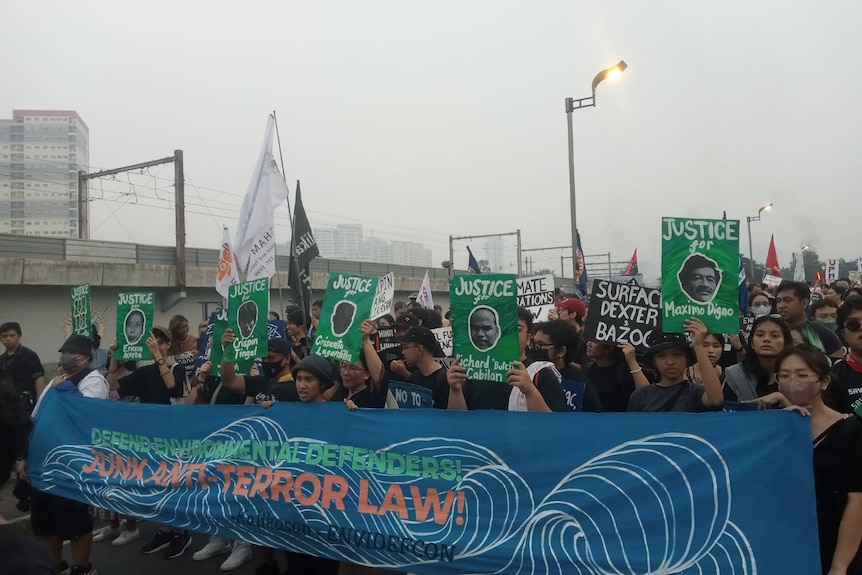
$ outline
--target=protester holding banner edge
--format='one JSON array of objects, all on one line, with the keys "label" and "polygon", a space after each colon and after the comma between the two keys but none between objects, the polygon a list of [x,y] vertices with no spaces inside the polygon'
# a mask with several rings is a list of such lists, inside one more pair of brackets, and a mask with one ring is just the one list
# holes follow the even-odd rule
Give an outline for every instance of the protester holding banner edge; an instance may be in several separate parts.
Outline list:
[{"label": "protester holding banner edge", "polygon": [[862,571],[862,558],[859,553],[862,540],[862,422],[856,417],[840,413],[825,405],[823,394],[831,383],[830,361],[822,351],[806,342],[783,349],[775,360],[775,369],[779,392],[772,396],[771,403],[796,411],[811,418],[811,434],[814,446],[813,453],[815,494],[820,546],[822,575],[859,575]]}]

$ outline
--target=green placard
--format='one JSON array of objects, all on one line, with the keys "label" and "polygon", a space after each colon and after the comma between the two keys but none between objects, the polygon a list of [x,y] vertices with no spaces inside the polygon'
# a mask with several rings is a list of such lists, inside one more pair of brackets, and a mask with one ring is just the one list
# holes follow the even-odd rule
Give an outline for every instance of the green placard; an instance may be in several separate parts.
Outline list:
[{"label": "green placard", "polygon": [[512,367],[512,362],[519,359],[516,276],[512,274],[485,274],[479,275],[466,274],[455,276],[450,285],[450,299],[453,322],[453,340],[455,356],[460,358],[462,366],[466,367],[468,379],[501,382],[507,381],[507,373]]},{"label": "green placard", "polygon": [[224,362],[246,363],[265,356],[267,352],[267,325],[269,309],[269,278],[263,278],[237,284],[230,286],[228,301],[228,327],[233,330],[236,338],[233,344],[224,351]]},{"label": "green placard", "polygon": [[92,337],[91,297],[89,284],[85,284],[72,288],[71,293],[71,333]]},{"label": "green placard", "polygon": [[739,274],[739,220],[692,219],[665,217],[662,223],[662,289],[663,331],[671,333],[682,333],[684,321],[694,317],[700,319],[712,333],[724,334],[739,332],[738,278]]},{"label": "green placard", "polygon": [[117,348],[114,355],[116,359],[121,360],[139,361],[152,359],[152,354],[146,344],[147,339],[151,333],[153,327],[154,307],[155,294],[151,292],[129,292],[118,294],[117,307],[117,324],[116,328],[117,340]]},{"label": "green placard", "polygon": [[331,272],[321,313],[312,353],[331,358],[339,361],[353,363],[359,361],[363,337],[359,329],[362,322],[369,318],[379,278],[360,276]]}]

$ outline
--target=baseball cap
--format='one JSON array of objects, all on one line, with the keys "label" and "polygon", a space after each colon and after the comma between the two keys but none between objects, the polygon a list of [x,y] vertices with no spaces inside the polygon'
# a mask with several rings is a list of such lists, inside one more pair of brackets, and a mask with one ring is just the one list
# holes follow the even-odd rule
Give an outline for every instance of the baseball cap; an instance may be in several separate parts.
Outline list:
[{"label": "baseball cap", "polygon": [[409,328],[407,333],[397,338],[400,343],[416,343],[424,347],[430,352],[433,357],[443,357],[443,352],[433,332],[430,329],[420,326]]},{"label": "baseball cap", "polygon": [[291,355],[292,347],[291,342],[284,338],[273,338],[268,340],[267,347],[268,351],[272,351],[287,356]]},{"label": "baseball cap", "polygon": [[408,312],[398,317],[395,322],[395,327],[404,328],[408,328],[416,326],[419,326],[419,321],[417,317],[412,313]]},{"label": "baseball cap", "polygon": [[84,354],[82,355],[92,356],[93,344],[92,339],[86,336],[78,334],[70,335],[59,350],[60,353],[67,352]]},{"label": "baseball cap", "polygon": [[576,297],[572,297],[557,301],[555,305],[560,308],[568,310],[578,316],[585,316],[587,312],[586,306],[582,300]]}]

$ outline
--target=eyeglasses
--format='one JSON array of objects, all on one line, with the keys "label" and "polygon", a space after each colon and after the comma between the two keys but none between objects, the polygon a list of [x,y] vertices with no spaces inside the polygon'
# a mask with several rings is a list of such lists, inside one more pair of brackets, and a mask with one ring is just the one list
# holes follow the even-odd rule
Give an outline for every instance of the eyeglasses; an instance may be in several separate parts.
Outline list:
[{"label": "eyeglasses", "polygon": [[791,381],[796,381],[800,383],[809,383],[818,379],[817,374],[809,372],[792,374],[784,372],[779,372],[776,376],[776,380],[780,383],[788,383]]},{"label": "eyeglasses", "polygon": [[343,364],[339,367],[341,371],[356,372],[363,371],[364,367],[351,364]]},{"label": "eyeglasses", "polygon": [[862,328],[862,324],[857,318],[852,318],[847,320],[844,324],[844,329],[851,332],[859,332]]},{"label": "eyeglasses", "polygon": [[531,344],[531,348],[535,350],[543,349],[551,349],[555,348],[554,344],[550,343],[545,344],[539,343],[534,340]]}]

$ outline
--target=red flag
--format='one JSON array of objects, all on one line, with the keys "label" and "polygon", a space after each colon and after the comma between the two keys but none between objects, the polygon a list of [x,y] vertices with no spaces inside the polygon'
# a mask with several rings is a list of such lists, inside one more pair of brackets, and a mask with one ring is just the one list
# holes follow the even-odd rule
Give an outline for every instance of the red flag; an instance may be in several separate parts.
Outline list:
[{"label": "red flag", "polygon": [[624,270],[622,274],[624,276],[635,275],[639,273],[638,269],[637,248],[636,248],[630,261]]},{"label": "red flag", "polygon": [[771,238],[765,265],[767,273],[777,277],[781,277],[781,272],[774,243],[774,234]]}]

